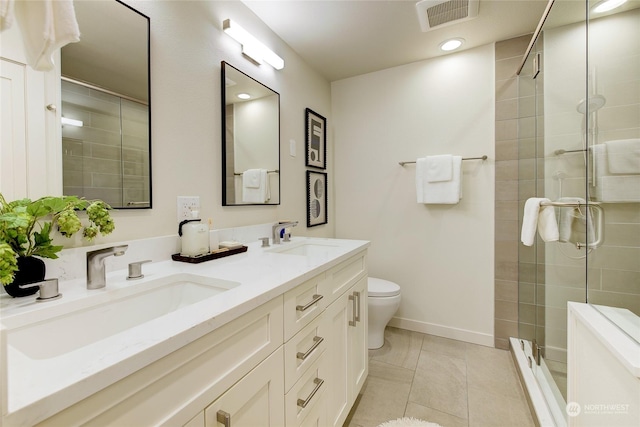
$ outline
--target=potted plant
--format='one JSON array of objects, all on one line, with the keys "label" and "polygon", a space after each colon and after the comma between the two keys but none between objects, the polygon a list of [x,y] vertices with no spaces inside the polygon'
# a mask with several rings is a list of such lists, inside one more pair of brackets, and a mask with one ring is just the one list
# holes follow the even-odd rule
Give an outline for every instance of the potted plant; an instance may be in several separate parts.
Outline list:
[{"label": "potted plant", "polygon": [[[62,250],[64,246],[54,245],[51,234],[55,229],[68,239],[81,230],[84,238],[91,242],[100,233],[105,235],[111,233],[115,228],[113,220],[109,214],[110,206],[100,200],[89,201],[75,196],[43,197],[34,201],[27,198],[8,202],[0,192],[0,281],[11,296],[26,296],[37,292],[37,288],[20,289],[19,285],[43,280],[45,274],[43,258],[58,259],[57,253]],[[84,226],[78,216],[78,211],[86,210],[89,224]]]}]

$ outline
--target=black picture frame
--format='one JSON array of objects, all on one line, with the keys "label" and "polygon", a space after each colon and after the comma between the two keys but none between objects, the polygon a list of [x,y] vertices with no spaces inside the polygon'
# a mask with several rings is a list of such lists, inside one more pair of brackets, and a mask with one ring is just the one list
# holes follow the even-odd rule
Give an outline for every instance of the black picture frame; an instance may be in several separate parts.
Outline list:
[{"label": "black picture frame", "polygon": [[312,227],[328,223],[328,211],[327,182],[327,173],[307,170],[306,172],[307,190],[307,227]]},{"label": "black picture frame", "polygon": [[326,118],[310,109],[306,107],[305,112],[305,158],[306,166],[322,169],[326,169]]}]

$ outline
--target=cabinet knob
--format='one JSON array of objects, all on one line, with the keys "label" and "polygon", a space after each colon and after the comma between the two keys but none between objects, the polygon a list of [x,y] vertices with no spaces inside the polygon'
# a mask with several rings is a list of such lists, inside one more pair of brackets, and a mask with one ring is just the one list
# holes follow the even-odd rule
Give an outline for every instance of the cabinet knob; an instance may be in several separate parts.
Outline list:
[{"label": "cabinet knob", "polygon": [[47,110],[53,112],[54,112],[58,109],[57,108],[55,104],[48,104],[46,107]]},{"label": "cabinet knob", "polygon": [[223,410],[219,410],[216,415],[216,419],[218,423],[223,424],[224,427],[231,427],[231,415]]}]

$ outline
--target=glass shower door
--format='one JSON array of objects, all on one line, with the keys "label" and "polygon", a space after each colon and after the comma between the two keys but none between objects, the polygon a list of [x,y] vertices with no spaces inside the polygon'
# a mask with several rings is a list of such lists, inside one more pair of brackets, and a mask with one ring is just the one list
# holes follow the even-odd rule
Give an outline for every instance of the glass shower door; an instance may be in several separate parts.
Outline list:
[{"label": "glass shower door", "polygon": [[519,246],[519,337],[530,341],[531,369],[559,426],[566,424],[567,378],[567,302],[573,301],[624,309],[631,315],[640,315],[640,163],[635,156],[640,152],[640,1],[629,2],[621,8],[597,16],[589,9],[596,1],[556,0],[519,79],[519,178],[520,226],[524,202],[531,197],[546,197],[554,204],[559,231],[559,241],[545,243],[538,237],[533,247]]}]

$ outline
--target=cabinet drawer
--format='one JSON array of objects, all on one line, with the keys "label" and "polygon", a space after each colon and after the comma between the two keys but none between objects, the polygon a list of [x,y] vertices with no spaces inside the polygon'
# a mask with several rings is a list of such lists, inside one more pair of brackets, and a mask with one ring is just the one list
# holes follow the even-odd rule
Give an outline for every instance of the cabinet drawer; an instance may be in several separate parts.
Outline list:
[{"label": "cabinet drawer", "polygon": [[284,347],[285,367],[285,392],[289,390],[306,370],[316,361],[326,348],[325,334],[322,333],[320,326],[322,317],[320,316],[315,319],[286,343]]},{"label": "cabinet drawer", "polygon": [[323,396],[327,387],[326,378],[326,371],[324,359],[321,355],[300,378],[285,396],[285,414],[287,427],[299,427],[316,409],[326,413]]},{"label": "cabinet drawer", "polygon": [[287,341],[308,324],[326,308],[326,298],[321,292],[320,285],[324,279],[325,274],[323,273],[285,293],[284,298],[284,340]]},{"label": "cabinet drawer", "polygon": [[326,427],[326,408],[325,404],[326,398],[324,393],[318,397],[318,402],[311,408],[309,412],[303,420],[296,426],[303,427]]},{"label": "cabinet drawer", "polygon": [[327,306],[334,301],[361,278],[366,275],[367,270],[366,257],[366,251],[359,254],[341,263],[329,270],[325,273],[326,277],[321,286],[320,291],[324,295],[326,300],[325,305]]},{"label": "cabinet drawer", "polygon": [[46,420],[41,424],[55,426],[87,424],[105,426],[182,425],[188,422],[203,408],[245,375],[262,360],[282,345],[282,299],[278,297],[185,346]]}]

